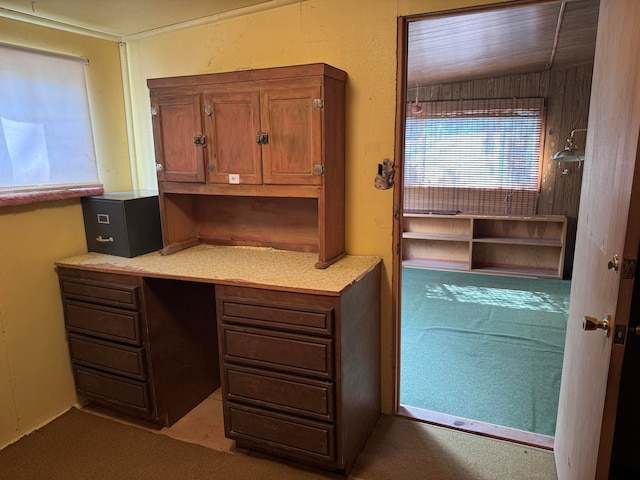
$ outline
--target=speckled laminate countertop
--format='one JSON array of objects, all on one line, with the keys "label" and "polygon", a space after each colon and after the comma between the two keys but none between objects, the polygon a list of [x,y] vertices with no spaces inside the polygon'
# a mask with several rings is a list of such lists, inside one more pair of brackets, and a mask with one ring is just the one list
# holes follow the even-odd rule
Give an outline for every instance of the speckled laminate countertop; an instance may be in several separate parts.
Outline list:
[{"label": "speckled laminate countertop", "polygon": [[120,257],[96,253],[89,253],[54,262],[58,266],[79,268],[89,270],[139,275],[149,277],[175,279],[237,285],[256,286],[277,289],[329,294],[339,294],[377,265],[380,261],[380,257],[370,256],[347,256],[325,269],[316,269],[317,254],[293,252],[268,248],[201,245],[165,256],[155,252],[132,258]]}]

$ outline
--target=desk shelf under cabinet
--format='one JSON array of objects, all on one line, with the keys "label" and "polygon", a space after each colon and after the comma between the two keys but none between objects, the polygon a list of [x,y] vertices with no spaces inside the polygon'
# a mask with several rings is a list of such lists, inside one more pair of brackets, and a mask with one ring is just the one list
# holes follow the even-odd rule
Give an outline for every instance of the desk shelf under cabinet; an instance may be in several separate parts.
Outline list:
[{"label": "desk shelf under cabinet", "polygon": [[562,279],[566,240],[567,218],[561,215],[529,216],[499,215],[478,215],[460,214],[450,215],[419,213],[403,213],[403,229],[402,256],[403,266],[507,275]]}]

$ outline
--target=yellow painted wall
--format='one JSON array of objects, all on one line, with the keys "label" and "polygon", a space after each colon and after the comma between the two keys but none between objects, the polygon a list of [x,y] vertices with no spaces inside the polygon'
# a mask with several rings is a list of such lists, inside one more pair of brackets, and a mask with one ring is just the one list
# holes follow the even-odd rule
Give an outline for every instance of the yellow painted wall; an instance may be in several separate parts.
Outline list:
[{"label": "yellow painted wall", "polygon": [[[396,96],[396,17],[494,2],[476,0],[309,0],[295,4],[128,43],[126,49],[131,80],[132,140],[135,148],[134,171],[130,173],[118,44],[70,34],[0,18],[0,41],[90,58],[87,74],[100,178],[108,191],[155,187],[154,159],[146,78],[322,62],[344,69],[349,75],[347,87],[346,200],[347,227],[346,240],[348,254],[380,255],[385,265],[382,286],[382,410],[391,413],[393,355],[391,305],[392,227],[393,191],[377,191],[372,184],[379,164],[384,158],[393,158]],[[0,208],[0,328],[4,333],[0,338],[0,448],[70,407],[76,400],[65,341],[59,292],[53,266],[56,259],[86,251],[80,205],[78,199],[33,206]]]},{"label": "yellow painted wall", "polygon": [[[80,200],[75,199],[36,204],[32,206],[0,207],[0,448],[50,420],[76,403],[76,398],[65,336],[59,289],[53,263],[57,259],[86,252],[86,247]],[[57,31],[11,20],[0,18],[0,42],[89,58],[90,64],[86,67],[99,175],[106,189],[111,191],[131,189],[131,179],[126,131],[118,44]]]},{"label": "yellow painted wall", "polygon": [[148,93],[146,79],[151,78],[323,62],[346,71],[348,75],[346,98],[346,249],[349,254],[382,256],[384,263],[382,294],[382,408],[387,414],[391,412],[393,393],[393,354],[391,308],[392,224],[393,190],[376,190],[373,183],[378,164],[385,158],[394,159],[395,138],[397,16],[452,8],[482,2],[389,0],[309,0],[305,2],[128,43],[127,47],[133,100],[138,176],[144,188],[155,187],[154,161]]}]

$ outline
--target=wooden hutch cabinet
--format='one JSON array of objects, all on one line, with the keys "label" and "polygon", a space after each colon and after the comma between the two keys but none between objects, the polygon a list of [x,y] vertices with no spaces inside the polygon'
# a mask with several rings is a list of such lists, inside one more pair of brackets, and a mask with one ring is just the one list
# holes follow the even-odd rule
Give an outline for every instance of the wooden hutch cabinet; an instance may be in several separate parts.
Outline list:
[{"label": "wooden hutch cabinet", "polygon": [[78,392],[96,403],[167,426],[217,388],[222,387],[225,433],[242,447],[267,452],[325,469],[348,473],[380,416],[380,259],[373,257],[352,257],[344,253],[344,129],[345,72],[323,64],[308,65],[149,80],[164,256],[156,252],[129,258],[92,253],[57,262],[72,363]]},{"label": "wooden hutch cabinet", "polygon": [[317,268],[324,268],[344,256],[344,105],[346,73],[324,64],[308,65],[147,80],[150,94],[164,243],[163,253],[168,254],[201,243],[228,245],[262,246],[318,254]]}]

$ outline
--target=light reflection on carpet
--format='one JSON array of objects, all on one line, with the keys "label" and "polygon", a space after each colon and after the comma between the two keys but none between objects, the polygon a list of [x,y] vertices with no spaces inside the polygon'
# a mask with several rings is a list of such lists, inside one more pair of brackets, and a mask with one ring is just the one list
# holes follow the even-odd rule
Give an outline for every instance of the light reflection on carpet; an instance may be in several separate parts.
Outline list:
[{"label": "light reflection on carpet", "polygon": [[545,292],[525,291],[501,288],[493,288],[447,284],[426,283],[424,293],[425,297],[433,299],[498,306],[515,309],[524,309],[568,314],[568,299],[562,295],[550,294]]}]

